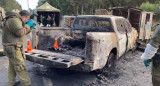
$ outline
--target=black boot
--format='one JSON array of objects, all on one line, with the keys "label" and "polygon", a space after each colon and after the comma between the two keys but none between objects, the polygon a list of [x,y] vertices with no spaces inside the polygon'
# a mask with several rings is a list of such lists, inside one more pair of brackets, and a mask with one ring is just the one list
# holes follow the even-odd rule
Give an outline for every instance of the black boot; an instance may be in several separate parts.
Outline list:
[{"label": "black boot", "polygon": [[16,81],[14,85],[12,86],[20,86],[20,81]]}]

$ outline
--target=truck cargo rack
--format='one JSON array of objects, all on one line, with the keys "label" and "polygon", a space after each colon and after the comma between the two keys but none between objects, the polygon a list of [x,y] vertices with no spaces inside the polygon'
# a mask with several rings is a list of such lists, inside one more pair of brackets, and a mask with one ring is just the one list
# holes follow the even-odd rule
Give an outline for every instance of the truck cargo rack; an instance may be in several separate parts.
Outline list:
[{"label": "truck cargo rack", "polygon": [[69,55],[57,53],[54,52],[41,50],[34,49],[31,51],[26,51],[25,54],[26,55],[26,59],[32,62],[33,62],[44,65],[57,68],[68,68],[75,65],[82,63],[84,60],[80,57]]}]

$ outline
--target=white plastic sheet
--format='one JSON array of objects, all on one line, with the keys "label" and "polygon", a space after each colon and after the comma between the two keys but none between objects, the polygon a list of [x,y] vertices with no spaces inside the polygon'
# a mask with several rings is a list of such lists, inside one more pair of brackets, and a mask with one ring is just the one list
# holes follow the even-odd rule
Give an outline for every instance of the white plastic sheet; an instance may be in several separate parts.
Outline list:
[{"label": "white plastic sheet", "polygon": [[141,57],[141,58],[144,62],[144,60],[152,59],[152,58],[155,54],[157,51],[159,49],[154,47],[148,43],[146,48],[144,52]]}]

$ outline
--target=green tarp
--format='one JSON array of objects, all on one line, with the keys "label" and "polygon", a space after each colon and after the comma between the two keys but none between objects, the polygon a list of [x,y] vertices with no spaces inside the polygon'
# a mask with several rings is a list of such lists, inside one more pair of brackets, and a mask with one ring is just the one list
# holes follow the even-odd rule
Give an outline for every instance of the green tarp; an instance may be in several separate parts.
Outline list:
[{"label": "green tarp", "polygon": [[49,12],[47,11],[54,12],[60,12],[60,10],[52,6],[48,3],[47,2],[36,9],[38,10],[36,11],[44,11]]}]

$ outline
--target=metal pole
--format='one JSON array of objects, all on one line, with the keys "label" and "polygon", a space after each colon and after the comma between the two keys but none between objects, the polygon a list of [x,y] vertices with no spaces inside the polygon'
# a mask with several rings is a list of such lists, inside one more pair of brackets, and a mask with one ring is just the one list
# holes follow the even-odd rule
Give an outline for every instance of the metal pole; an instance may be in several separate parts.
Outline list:
[{"label": "metal pole", "polygon": [[28,11],[30,11],[29,8],[29,0],[27,0],[28,6]]}]

